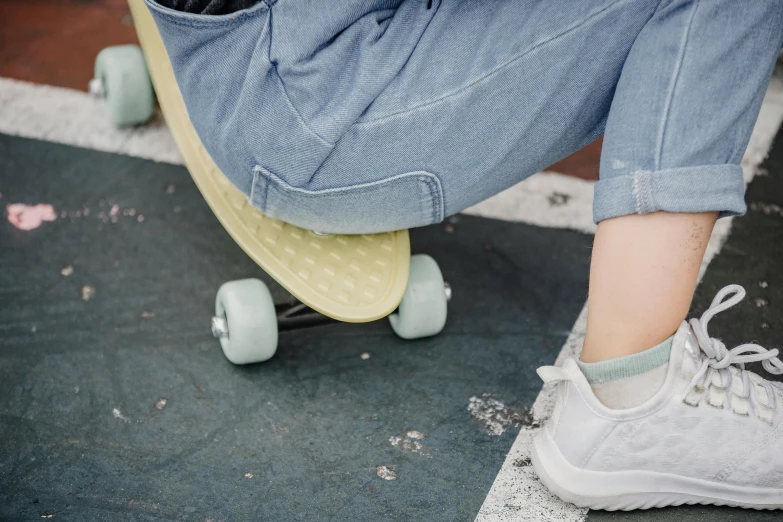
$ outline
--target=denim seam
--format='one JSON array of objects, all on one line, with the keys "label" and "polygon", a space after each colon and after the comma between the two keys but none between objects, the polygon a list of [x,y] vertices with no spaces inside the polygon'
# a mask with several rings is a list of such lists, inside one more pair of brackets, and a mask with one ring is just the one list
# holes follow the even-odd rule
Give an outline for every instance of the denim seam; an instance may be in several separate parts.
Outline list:
[{"label": "denim seam", "polygon": [[633,174],[633,194],[635,202],[635,209],[638,214],[644,214],[652,212],[655,207],[654,200],[654,196],[652,186],[652,176],[653,172],[649,171],[638,171]]},{"label": "denim seam", "polygon": [[277,67],[275,63],[269,62],[270,63],[278,81],[287,104],[294,112],[297,118],[306,130],[308,131],[320,141],[330,148],[334,148],[334,144],[328,141],[314,130],[313,130],[293,103],[288,94],[284,83],[277,70]]},{"label": "denim seam", "polygon": [[261,0],[258,5],[241,11],[224,15],[205,15],[183,12],[171,9],[156,3],[154,0],[148,0],[145,2],[150,10],[155,10],[158,16],[165,18],[168,23],[182,27],[196,28],[203,27],[222,27],[233,24],[239,21],[254,18],[259,13],[264,13],[268,11],[270,7],[266,0]]},{"label": "denim seam", "polygon": [[431,176],[419,177],[419,181],[423,181],[430,193],[431,210],[431,222],[436,223],[442,221],[444,212],[443,208],[444,204],[442,190],[439,179],[435,175],[429,174]]},{"label": "denim seam", "polygon": [[678,83],[681,68],[689,38],[692,24],[700,2],[696,0],[693,6],[690,18],[683,34],[681,42],[681,47],[667,94],[661,121],[657,137],[656,152],[654,163],[654,170],[660,170],[660,165],[665,134],[673,97]]},{"label": "denim seam", "polygon": [[257,172],[258,173],[263,176],[263,172],[258,172],[261,170],[257,167],[252,169],[251,182],[251,189],[248,198],[249,203],[253,206],[254,203],[258,198],[261,209],[267,209],[268,189],[269,183],[256,183],[254,178]]},{"label": "denim seam", "polygon": [[[435,174],[425,171],[415,171],[396,175],[377,181],[343,187],[317,190],[309,190],[292,186],[270,171],[260,166],[255,166],[252,171],[273,183],[284,193],[296,192],[303,196],[310,198],[316,198],[323,195],[338,194],[349,192],[362,191],[366,192],[377,187],[396,180],[402,180],[409,178],[424,184],[430,193],[431,205],[431,219],[435,222],[441,222],[443,214],[443,190],[439,179]],[[268,197],[269,187],[265,184],[263,191],[263,207],[266,208]],[[256,183],[252,183],[250,200],[255,202],[254,193]]]},{"label": "denim seam", "polygon": [[633,173],[632,190],[632,196],[634,200],[634,208],[636,213],[640,213],[639,179],[637,173]]},{"label": "denim seam", "polygon": [[271,49],[274,31],[273,22],[273,17],[270,9],[268,25],[269,25],[269,44],[267,48],[267,61],[271,66],[278,81],[287,104],[294,112],[297,118],[303,126],[307,130],[320,141],[324,144],[333,149],[335,145],[327,140],[314,130],[304,118],[289,96],[284,82],[277,68],[277,63],[272,60],[271,55]]},{"label": "denim seam", "polygon": [[565,36],[613,8],[618,4],[628,1],[626,0],[616,0],[616,1],[590,15],[577,23],[552,36],[534,44],[524,51],[492,69],[479,78],[466,85],[433,100],[428,101],[402,111],[381,116],[369,119],[358,119],[354,125],[370,124],[379,122],[388,119],[405,115],[423,108],[440,103],[460,94],[470,91],[476,86],[484,82],[529,54],[544,46],[545,45]]}]

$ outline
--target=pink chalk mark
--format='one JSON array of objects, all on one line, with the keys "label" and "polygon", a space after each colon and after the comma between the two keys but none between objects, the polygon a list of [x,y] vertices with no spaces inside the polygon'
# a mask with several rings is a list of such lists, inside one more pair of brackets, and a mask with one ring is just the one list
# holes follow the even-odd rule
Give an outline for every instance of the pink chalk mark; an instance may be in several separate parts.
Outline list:
[{"label": "pink chalk mark", "polygon": [[115,216],[118,214],[119,210],[119,206],[116,204],[114,204],[111,208],[110,212],[110,216]]},{"label": "pink chalk mark", "polygon": [[6,206],[8,217],[8,221],[18,229],[27,231],[32,230],[38,227],[45,221],[53,221],[57,218],[57,214],[51,204],[46,204],[30,205],[15,203]]}]

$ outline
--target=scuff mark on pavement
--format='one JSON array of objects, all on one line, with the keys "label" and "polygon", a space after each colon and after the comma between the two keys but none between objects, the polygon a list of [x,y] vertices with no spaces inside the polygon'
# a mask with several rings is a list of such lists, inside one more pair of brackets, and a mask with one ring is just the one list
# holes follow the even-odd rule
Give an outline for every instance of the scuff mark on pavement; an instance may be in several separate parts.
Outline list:
[{"label": "scuff mark on pavement", "polygon": [[392,446],[400,449],[408,453],[416,454],[428,457],[431,457],[430,453],[426,449],[420,441],[426,438],[424,434],[416,430],[409,430],[399,436],[390,437],[389,441]]},{"label": "scuff mark on pavement", "polygon": [[376,472],[377,476],[384,480],[396,480],[397,476],[396,473],[392,467],[381,466],[376,467]]},{"label": "scuff mark on pavement", "polygon": [[571,196],[567,194],[558,192],[554,192],[547,197],[549,204],[553,207],[557,207],[562,206],[567,204],[571,198]]},{"label": "scuff mark on pavement", "polygon": [[123,415],[119,408],[115,408],[111,411],[116,419],[122,420],[125,422],[130,422],[130,419]]},{"label": "scuff mark on pavement", "polygon": [[18,229],[28,231],[39,227],[45,221],[53,221],[58,217],[52,205],[48,204],[26,205],[27,204],[14,203],[6,206],[8,218],[8,221]]},{"label": "scuff mark on pavement", "polygon": [[538,427],[538,423],[535,419],[531,411],[522,405],[510,407],[496,399],[490,394],[484,393],[481,398],[475,396],[470,398],[468,408],[470,413],[479,424],[489,435],[496,436],[500,436],[509,428],[513,426],[517,428],[526,427]]},{"label": "scuff mark on pavement", "polygon": [[770,203],[756,202],[752,202],[750,205],[750,209],[754,211],[762,212],[766,215],[776,215],[783,218],[783,208],[778,205]]}]

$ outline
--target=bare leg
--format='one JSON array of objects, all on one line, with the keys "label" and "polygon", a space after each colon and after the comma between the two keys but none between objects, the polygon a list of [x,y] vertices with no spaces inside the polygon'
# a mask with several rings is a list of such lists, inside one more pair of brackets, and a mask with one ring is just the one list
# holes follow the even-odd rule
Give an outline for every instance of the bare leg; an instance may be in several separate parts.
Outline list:
[{"label": "bare leg", "polygon": [[704,253],[717,217],[717,213],[675,213],[658,212],[644,215],[630,215],[605,220],[600,223],[595,237],[591,264],[587,332],[581,359],[585,362],[598,362],[643,351],[663,341],[674,333],[688,313]]}]

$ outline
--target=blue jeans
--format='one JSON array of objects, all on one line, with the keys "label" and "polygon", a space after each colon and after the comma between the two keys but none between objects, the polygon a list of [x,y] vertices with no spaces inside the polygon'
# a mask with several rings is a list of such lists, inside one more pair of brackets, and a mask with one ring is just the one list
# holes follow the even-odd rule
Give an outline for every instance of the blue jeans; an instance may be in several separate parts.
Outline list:
[{"label": "blue jeans", "polygon": [[263,213],[305,228],[334,233],[368,233],[421,226],[438,222],[532,175],[604,134],[599,183],[595,185],[594,221],[635,213],[719,211],[722,216],[745,213],[741,162],[783,39],[783,0],[586,0],[569,2],[534,0],[418,0],[267,0],[245,10],[222,16],[195,15],[171,10],[146,0],[158,25],[192,121],[207,150],[226,175]]}]

